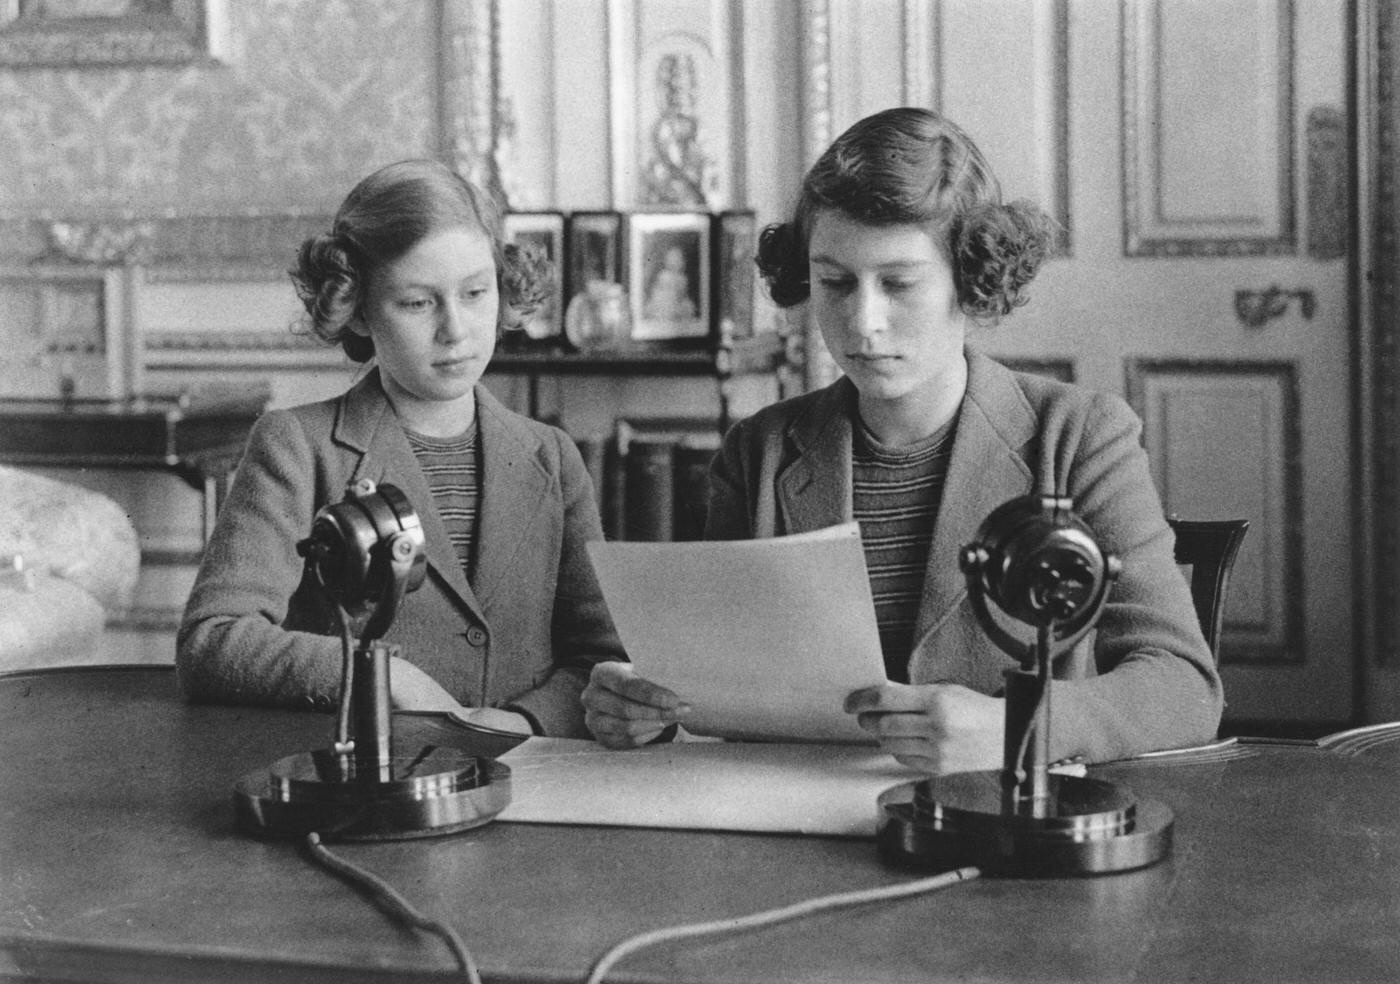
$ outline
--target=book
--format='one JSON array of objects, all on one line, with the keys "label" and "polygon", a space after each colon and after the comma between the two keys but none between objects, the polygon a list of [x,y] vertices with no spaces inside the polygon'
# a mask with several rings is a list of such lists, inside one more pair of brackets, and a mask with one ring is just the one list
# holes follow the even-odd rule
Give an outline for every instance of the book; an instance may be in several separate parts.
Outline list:
[{"label": "book", "polygon": [[710,492],[710,469],[712,461],[719,448],[720,439],[716,432],[706,435],[687,435],[676,441],[673,452],[673,541],[690,541],[703,539]]}]

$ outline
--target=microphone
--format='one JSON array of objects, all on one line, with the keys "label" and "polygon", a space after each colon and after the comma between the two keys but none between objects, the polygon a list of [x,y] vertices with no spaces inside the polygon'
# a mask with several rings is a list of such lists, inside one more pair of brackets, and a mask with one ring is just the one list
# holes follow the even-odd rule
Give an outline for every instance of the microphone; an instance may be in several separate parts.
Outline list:
[{"label": "microphone", "polygon": [[398,487],[362,480],[351,485],[342,502],[326,506],[316,513],[309,536],[296,544],[307,573],[336,609],[342,628],[342,678],[336,731],[330,747],[289,756],[243,778],[235,787],[235,807],[239,825],[252,834],[279,836],[318,834],[324,839],[363,840],[395,839],[456,832],[488,823],[510,803],[510,769],[496,760],[434,743],[411,742],[400,748],[394,739],[389,666],[401,647],[382,643],[406,594],[419,588],[426,577],[425,540],[419,517]]},{"label": "microphone", "polygon": [[[1163,804],[1138,801],[1115,784],[1092,778],[1052,774],[1050,765],[1051,677],[1055,658],[1077,644],[1098,622],[1122,569],[1119,559],[1101,547],[1092,529],[1075,512],[1070,498],[1032,495],[1011,499],[990,513],[959,557],[970,604],[985,634],[1020,665],[1005,671],[1005,733],[1001,771],[948,774],[896,787],[880,795],[879,849],[888,860],[921,867],[961,867],[974,864],[989,874],[1032,876],[1095,874],[1128,870],[1156,863],[1169,851],[1173,817]],[[1034,629],[1033,642],[1012,630],[1016,622]]]}]

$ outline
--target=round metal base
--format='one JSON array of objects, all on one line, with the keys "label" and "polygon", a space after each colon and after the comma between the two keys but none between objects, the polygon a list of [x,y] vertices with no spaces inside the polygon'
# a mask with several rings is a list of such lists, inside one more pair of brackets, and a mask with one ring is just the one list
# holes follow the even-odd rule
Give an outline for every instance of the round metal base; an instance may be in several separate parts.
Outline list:
[{"label": "round metal base", "polygon": [[339,755],[327,749],[296,754],[277,761],[266,770],[245,775],[235,786],[234,799],[238,824],[250,833],[272,836],[296,836],[316,832],[325,840],[382,840],[444,835],[484,825],[498,815],[510,802],[510,769],[495,760],[438,745],[411,746],[412,755],[397,749],[387,765],[358,763],[352,755]]},{"label": "round metal base", "polygon": [[878,847],[883,858],[897,864],[934,869],[976,866],[986,874],[1022,877],[1106,874],[1144,867],[1162,860],[1170,851],[1174,816],[1164,804],[1152,800],[1134,801],[1124,789],[1100,780],[1056,775],[1049,776],[1049,800],[1041,817],[1002,813],[1001,773],[993,771],[955,774],[902,785],[885,791],[879,798]]}]

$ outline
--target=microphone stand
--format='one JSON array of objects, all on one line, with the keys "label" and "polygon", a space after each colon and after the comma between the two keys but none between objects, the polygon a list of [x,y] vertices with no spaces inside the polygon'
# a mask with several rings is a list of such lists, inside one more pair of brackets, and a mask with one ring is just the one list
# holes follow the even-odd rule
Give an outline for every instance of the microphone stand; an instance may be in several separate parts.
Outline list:
[{"label": "microphone stand", "polygon": [[436,743],[395,741],[391,709],[390,662],[400,647],[382,642],[404,597],[423,582],[426,564],[423,533],[416,514],[398,488],[365,481],[352,485],[343,502],[323,508],[314,518],[311,536],[297,544],[308,572],[335,605],[342,627],[342,677],[336,729],[329,747],[291,755],[243,777],[235,787],[234,800],[238,824],[251,834],[298,837],[315,831],[325,840],[384,840],[447,834],[480,826],[495,818],[510,802],[510,769],[494,759]]},{"label": "microphone stand", "polygon": [[[1050,758],[1052,667],[1055,659],[1083,639],[1102,613],[1120,568],[1116,557],[1103,554],[1088,527],[1073,512],[1068,498],[1028,496],[1010,500],[991,514],[960,558],[975,615],[992,641],[1021,665],[1006,671],[1003,764],[999,771],[954,773],[897,786],[880,794],[877,842],[882,856],[896,864],[939,869],[975,866],[988,874],[1019,876],[1089,875],[1130,870],[1158,862],[1170,851],[1173,818],[1169,809],[1159,802],[1136,800],[1128,790],[1107,781],[1052,772]],[[1009,616],[1035,627],[1035,641],[1028,646],[1000,624],[987,604],[989,597]]]}]

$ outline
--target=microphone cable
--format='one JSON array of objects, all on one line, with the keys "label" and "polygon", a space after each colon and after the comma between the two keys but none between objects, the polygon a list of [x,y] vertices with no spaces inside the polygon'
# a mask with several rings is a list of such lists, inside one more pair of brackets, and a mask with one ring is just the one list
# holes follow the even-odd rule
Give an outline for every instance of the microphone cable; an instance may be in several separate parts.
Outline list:
[{"label": "microphone cable", "polygon": [[783,907],[758,912],[746,916],[701,923],[685,924],[644,932],[625,939],[608,950],[592,967],[584,984],[600,984],[608,971],[622,959],[645,948],[662,942],[757,929],[824,911],[872,902],[904,898],[935,891],[978,878],[981,870],[974,867],[964,867],[926,878],[904,883],[818,897]]},{"label": "microphone cable", "polygon": [[305,843],[314,861],[366,892],[398,918],[417,929],[437,935],[447,944],[469,984],[482,984],[479,969],[473,956],[458,933],[446,923],[427,917],[414,907],[388,883],[373,873],[334,854],[323,845],[318,833],[312,832],[306,835]]}]

